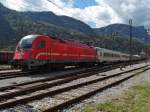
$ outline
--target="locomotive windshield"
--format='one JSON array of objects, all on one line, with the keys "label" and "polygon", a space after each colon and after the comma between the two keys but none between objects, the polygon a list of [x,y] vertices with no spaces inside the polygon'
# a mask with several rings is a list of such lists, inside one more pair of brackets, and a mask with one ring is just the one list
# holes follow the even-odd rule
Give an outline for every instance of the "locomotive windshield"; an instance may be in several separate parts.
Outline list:
[{"label": "locomotive windshield", "polygon": [[23,50],[27,50],[32,48],[32,44],[33,40],[38,36],[36,35],[31,35],[23,37],[19,43],[19,46],[18,47]]}]

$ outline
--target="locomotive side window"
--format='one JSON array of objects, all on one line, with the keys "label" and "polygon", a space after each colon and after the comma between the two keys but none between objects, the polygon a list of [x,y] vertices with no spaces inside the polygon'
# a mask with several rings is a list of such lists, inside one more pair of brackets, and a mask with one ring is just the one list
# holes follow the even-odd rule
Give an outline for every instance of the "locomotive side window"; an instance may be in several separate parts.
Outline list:
[{"label": "locomotive side window", "polygon": [[44,48],[45,48],[46,44],[46,42],[45,41],[41,41],[38,46],[38,48],[41,48],[39,49]]}]

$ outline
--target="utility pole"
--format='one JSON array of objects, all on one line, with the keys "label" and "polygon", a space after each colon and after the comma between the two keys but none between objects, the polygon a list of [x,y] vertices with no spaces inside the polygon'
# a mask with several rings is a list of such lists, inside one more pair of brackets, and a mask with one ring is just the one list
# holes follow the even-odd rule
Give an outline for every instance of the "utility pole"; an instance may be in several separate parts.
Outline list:
[{"label": "utility pole", "polygon": [[[148,54],[149,56],[148,50],[148,46],[146,36],[145,39],[145,54],[147,59],[149,58]],[[150,28],[147,28],[147,33],[149,36],[150,32]]]},{"label": "utility pole", "polygon": [[132,59],[132,19],[129,19],[130,31],[130,46],[129,44],[130,50],[130,62]]}]

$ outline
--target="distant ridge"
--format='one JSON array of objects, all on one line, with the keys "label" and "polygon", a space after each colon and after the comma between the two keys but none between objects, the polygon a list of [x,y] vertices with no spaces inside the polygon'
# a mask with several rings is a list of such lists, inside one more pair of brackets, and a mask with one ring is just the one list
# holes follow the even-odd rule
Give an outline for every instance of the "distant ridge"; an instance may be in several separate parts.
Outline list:
[{"label": "distant ridge", "polygon": [[[118,36],[127,37],[129,37],[130,33],[130,28],[129,28],[130,26],[126,24],[112,24],[110,25],[109,25],[105,27],[99,28],[95,28],[94,31],[97,35],[111,35],[117,33]],[[150,43],[150,34],[149,36],[145,28],[143,27],[145,26],[136,26],[138,27],[133,26],[132,29],[133,32],[132,33],[133,37],[138,39],[138,40]]]}]

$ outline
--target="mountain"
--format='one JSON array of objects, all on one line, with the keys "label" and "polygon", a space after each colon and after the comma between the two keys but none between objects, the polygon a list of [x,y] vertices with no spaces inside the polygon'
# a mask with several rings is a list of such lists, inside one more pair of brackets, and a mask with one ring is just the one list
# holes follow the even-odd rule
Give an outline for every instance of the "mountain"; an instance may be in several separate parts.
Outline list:
[{"label": "mountain", "polygon": [[[97,35],[102,35],[100,36],[106,35],[110,35],[114,36],[112,35],[116,36],[127,37],[127,39],[130,35],[130,26],[125,24],[112,24],[110,25],[109,25],[105,27],[99,28],[95,28],[94,31]],[[145,28],[143,27],[145,26],[136,26],[138,27],[133,26],[132,29],[132,36],[137,39],[144,42],[150,43],[150,34],[149,36]]]},{"label": "mountain", "polygon": [[[57,38],[79,41],[90,45],[106,48],[123,52],[128,53],[129,53],[129,27],[128,25],[118,24],[110,25],[106,27],[94,29],[82,22],[73,18],[65,16],[58,16],[51,12],[19,12],[12,10],[9,9],[0,4],[0,50],[14,50],[16,45],[20,39],[24,36],[31,34],[41,34],[54,36]],[[140,52],[141,52],[145,45],[141,42],[142,38],[146,37],[148,36],[144,28],[145,27],[133,27],[133,34],[136,39],[133,39],[133,52],[136,54]],[[115,32],[118,32],[118,35],[114,37],[110,35]]]},{"label": "mountain", "polygon": [[86,24],[80,21],[70,17],[64,16],[58,16],[51,12],[25,12],[24,14],[31,18],[33,21],[40,22],[49,23],[53,24],[57,26],[63,27],[68,29],[72,29],[80,32],[85,33],[89,35],[90,35],[94,34],[93,30]]},{"label": "mountain", "polygon": [[[4,16],[3,18],[3,13],[0,13],[0,48],[4,46],[8,46],[10,44],[8,42],[17,37],[17,35],[13,28],[11,27],[9,23],[5,18]],[[0,6],[0,10],[1,12],[1,8]]]}]

